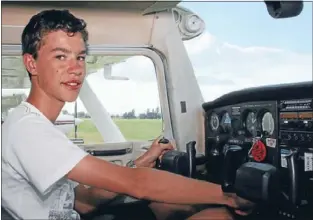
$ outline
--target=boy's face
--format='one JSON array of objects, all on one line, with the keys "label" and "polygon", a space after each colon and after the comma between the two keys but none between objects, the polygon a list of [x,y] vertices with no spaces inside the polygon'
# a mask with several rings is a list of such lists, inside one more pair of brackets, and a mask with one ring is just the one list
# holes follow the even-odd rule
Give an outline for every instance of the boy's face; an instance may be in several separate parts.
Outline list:
[{"label": "boy's face", "polygon": [[40,90],[44,92],[49,98],[64,102],[71,102],[76,101],[86,73],[85,66],[86,47],[80,32],[69,36],[66,32],[59,30],[60,31],[51,32],[45,35],[42,40],[40,49],[38,51],[38,55],[35,61],[30,54],[24,55],[24,62],[27,68],[32,75],[36,77],[33,80],[36,80],[35,86],[39,86]]}]

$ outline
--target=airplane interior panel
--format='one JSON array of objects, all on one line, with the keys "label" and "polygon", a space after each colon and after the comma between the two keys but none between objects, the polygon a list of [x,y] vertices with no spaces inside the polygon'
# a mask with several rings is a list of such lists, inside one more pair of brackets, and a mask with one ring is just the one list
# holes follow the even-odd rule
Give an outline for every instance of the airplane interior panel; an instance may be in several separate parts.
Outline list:
[{"label": "airplane interior panel", "polygon": [[[312,208],[313,202],[313,85],[311,81],[299,83],[257,87],[229,93],[211,102],[207,102],[202,105],[205,115],[205,155],[196,154],[196,141],[190,141],[186,146],[186,152],[172,151],[164,154],[162,162],[158,164],[158,168],[189,177],[203,180],[219,184],[224,192],[235,193],[239,196],[254,202],[258,205],[253,213],[247,219],[266,219],[270,218],[287,219],[311,219],[313,212]],[[198,169],[197,165],[204,165],[205,169]]]},{"label": "airplane interior panel", "polygon": [[202,104],[205,112],[206,173],[202,175],[202,179],[220,184],[224,192],[234,192],[259,204],[256,214],[262,218],[269,217],[305,219],[312,215],[313,199],[313,88],[312,81],[294,84],[255,88],[227,94],[214,101]]}]

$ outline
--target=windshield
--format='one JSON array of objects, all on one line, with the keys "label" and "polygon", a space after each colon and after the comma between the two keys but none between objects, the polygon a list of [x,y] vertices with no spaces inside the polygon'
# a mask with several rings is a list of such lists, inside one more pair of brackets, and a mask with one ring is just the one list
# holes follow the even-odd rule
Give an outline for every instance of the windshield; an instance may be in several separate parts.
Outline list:
[{"label": "windshield", "polygon": [[257,86],[285,83],[289,83],[312,80],[312,3],[305,2],[303,11],[299,16],[285,19],[273,19],[268,13],[264,2],[182,2],[180,5],[189,9],[200,16],[206,24],[206,30],[201,36],[185,42],[186,49],[189,55],[199,84],[205,101],[210,101],[226,93],[236,90]]}]

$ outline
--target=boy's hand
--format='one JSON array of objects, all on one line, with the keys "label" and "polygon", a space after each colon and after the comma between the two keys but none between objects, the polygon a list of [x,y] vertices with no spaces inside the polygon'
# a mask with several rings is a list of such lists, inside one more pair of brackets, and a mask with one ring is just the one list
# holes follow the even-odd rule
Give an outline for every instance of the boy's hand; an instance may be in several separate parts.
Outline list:
[{"label": "boy's hand", "polygon": [[137,167],[149,167],[151,168],[155,166],[156,162],[157,159],[162,157],[166,152],[174,149],[173,145],[169,142],[168,144],[159,143],[161,137],[158,137],[158,138],[154,140],[151,146],[148,150],[147,152],[146,152],[140,157],[135,161]]}]

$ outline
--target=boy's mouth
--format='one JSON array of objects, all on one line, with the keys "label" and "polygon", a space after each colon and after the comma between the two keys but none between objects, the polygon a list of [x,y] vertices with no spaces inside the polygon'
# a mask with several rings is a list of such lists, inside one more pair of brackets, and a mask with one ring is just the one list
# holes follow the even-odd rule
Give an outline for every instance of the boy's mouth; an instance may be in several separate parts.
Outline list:
[{"label": "boy's mouth", "polygon": [[72,90],[76,90],[80,88],[82,83],[80,82],[82,81],[76,80],[73,80],[69,81],[61,83],[63,85],[68,89]]}]

